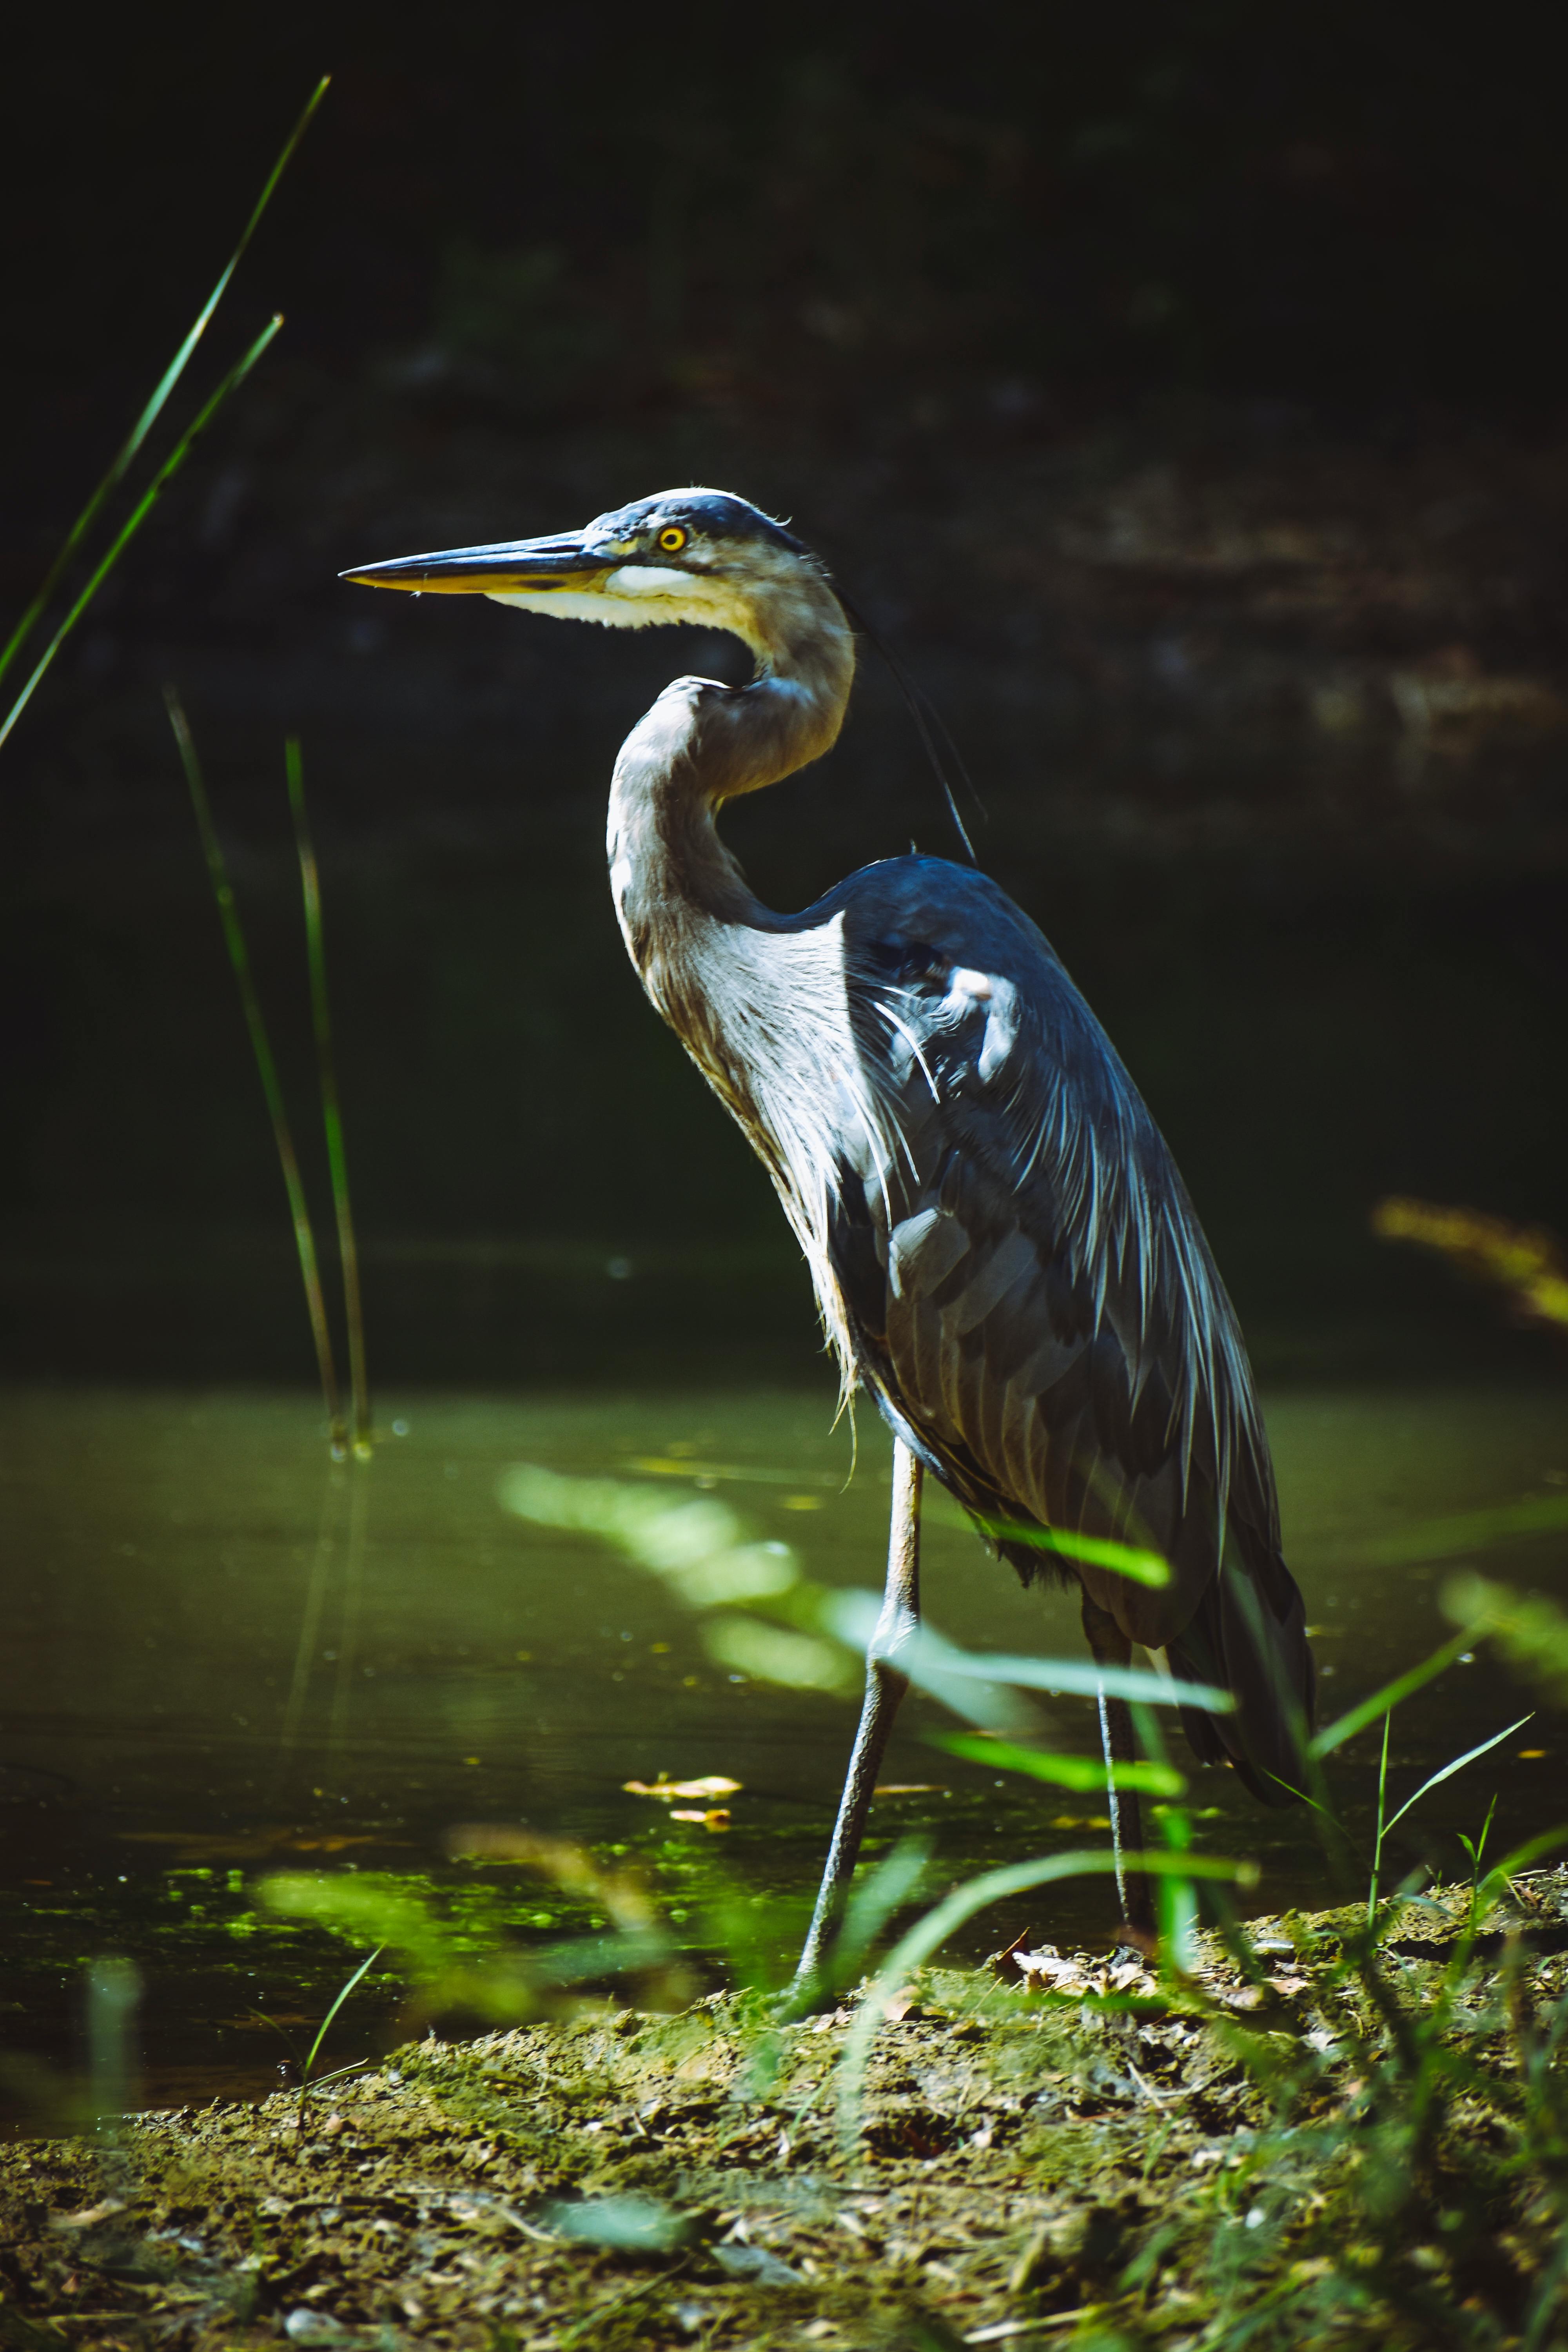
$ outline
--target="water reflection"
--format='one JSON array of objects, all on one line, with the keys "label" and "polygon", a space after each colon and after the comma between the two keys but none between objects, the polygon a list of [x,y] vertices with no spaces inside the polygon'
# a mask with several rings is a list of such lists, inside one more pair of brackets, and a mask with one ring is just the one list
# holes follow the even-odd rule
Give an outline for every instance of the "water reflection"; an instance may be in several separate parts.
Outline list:
[{"label": "water reflection", "polygon": [[[454,1822],[510,1822],[640,1858],[669,1914],[691,1931],[721,1877],[742,1899],[811,1893],[852,1727],[852,1711],[830,1694],[777,1689],[716,1664],[668,1588],[590,1538],[524,1524],[499,1507],[497,1481],[515,1461],[721,1495],[757,1540],[788,1542],[807,1575],[828,1585],[874,1585],[880,1572],[890,1465],[879,1427],[834,1428],[828,1386],[817,1391],[409,1398],[385,1402],[375,1461],[331,1466],[312,1406],[289,1394],[15,1391],[3,1404],[11,1633],[0,1664],[9,1954],[0,1983],[8,2044],[63,2066],[84,2063],[83,1967],[103,1953],[134,1958],[146,1983],[141,2055],[147,2095],[168,2098],[268,2080],[273,2057],[247,2013],[252,2003],[298,2013],[345,1973],[340,1947],[251,1919],[247,1885],[267,1864],[461,1874],[444,1846]],[[1562,1393],[1399,1391],[1281,1396],[1269,1410],[1290,1556],[1306,1594],[1332,1714],[1443,1638],[1435,1596],[1456,1560],[1374,1566],[1401,1528],[1447,1514],[1564,1492],[1568,1458]],[[911,1827],[935,1835],[942,1885],[987,1864],[1085,1840],[1095,1809],[936,1753],[922,1736],[947,1717],[917,1697],[898,1727],[874,1846]],[[927,1601],[934,1623],[970,1648],[1080,1654],[1076,1609],[1067,1597],[1022,1592],[939,1498],[928,1516]],[[1402,1824],[1394,1868],[1426,1852],[1451,1870],[1498,1790],[1494,1849],[1548,1825],[1563,1809],[1561,1723],[1543,1716]],[[1485,1651],[1400,1711],[1392,1749],[1396,1802],[1431,1769],[1521,1713],[1515,1687]],[[1224,1773],[1194,1779],[1205,1843],[1262,1862],[1261,1906],[1329,1897],[1309,1819],[1259,1812]],[[983,1952],[1026,1926],[1058,1937],[1106,1929],[1104,1890],[1085,1885],[976,1923],[970,1948]],[[1470,1563],[1568,1598],[1564,1538],[1550,1530],[1469,1550]],[[732,1779],[724,1826],[626,1792],[626,1782]],[[1092,1751],[1090,1706],[1068,1698],[1041,1706],[1053,1746]],[[1369,1800],[1376,1743],[1362,1743],[1337,1765],[1352,1824]],[[513,1916],[555,1924],[538,1887]]]}]

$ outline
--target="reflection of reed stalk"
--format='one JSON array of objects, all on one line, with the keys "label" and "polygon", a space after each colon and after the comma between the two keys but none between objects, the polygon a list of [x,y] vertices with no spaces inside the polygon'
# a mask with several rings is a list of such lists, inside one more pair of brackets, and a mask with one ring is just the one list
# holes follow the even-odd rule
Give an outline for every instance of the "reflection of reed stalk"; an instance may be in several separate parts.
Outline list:
[{"label": "reflection of reed stalk", "polygon": [[333,1454],[340,1458],[347,1452],[347,1439],[315,1244],[297,1157],[272,1052],[251,972],[247,950],[187,719],[174,688],[164,688],[164,697],[192,798],[208,871],[270,1118],[287,1192],[330,1425]]},{"label": "reflection of reed stalk", "polygon": [[302,885],[318,1075],[342,1274],[352,1391],[354,1453],[361,1459],[370,1458],[371,1433],[360,1279],[331,1029],[319,872],[306,813],[300,750],[298,739],[290,737],[286,744],[286,772]]},{"label": "reflection of reed stalk", "polygon": [[337,1749],[346,1737],[357,1651],[367,1540],[369,1483],[363,1472],[355,1472],[350,1482],[350,1509],[339,1649],[329,1729],[329,1753]]},{"label": "reflection of reed stalk", "polygon": [[298,1738],[314,1657],[335,1542],[335,1529],[342,1490],[342,1472],[330,1472],[323,1497],[315,1548],[305,1592],[294,1664],[279,1732],[278,1769],[279,1778]]},{"label": "reflection of reed stalk", "polygon": [[110,1956],[93,1959],[88,1970],[88,2009],[91,2108],[99,2134],[119,2151],[121,2139],[121,2128],[132,2105],[135,2064],[134,2016],[143,1985],[135,1963],[126,1958]]}]

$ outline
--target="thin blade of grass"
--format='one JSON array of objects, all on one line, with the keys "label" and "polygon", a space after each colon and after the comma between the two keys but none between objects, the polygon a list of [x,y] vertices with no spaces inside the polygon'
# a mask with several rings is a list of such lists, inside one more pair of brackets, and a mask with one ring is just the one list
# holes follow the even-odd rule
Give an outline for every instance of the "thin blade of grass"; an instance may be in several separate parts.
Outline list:
[{"label": "thin blade of grass", "polygon": [[970,1654],[958,1658],[943,1658],[937,1669],[941,1674],[1047,1691],[1097,1697],[1100,1694],[1157,1706],[1185,1706],[1212,1713],[1229,1713],[1237,1704],[1231,1693],[1217,1686],[1185,1682],[1152,1672],[1114,1667],[1100,1668],[1078,1661]]},{"label": "thin blade of grass", "polygon": [[1319,1759],[1330,1753],[1447,1668],[1471,1645],[1477,1629],[1468,1626],[1415,1668],[1383,1687],[1314,1736],[1310,1745],[1309,1754]]},{"label": "thin blade of grass", "polygon": [[1010,1521],[982,1519],[975,1521],[984,1535],[995,1541],[1012,1541],[1110,1570],[1143,1586],[1162,1589],[1171,1581],[1171,1569],[1163,1556],[1151,1549],[1065,1529],[1057,1529]]},{"label": "thin blade of grass", "polygon": [[283,325],[282,314],[276,314],[241,359],[226,374],[163,462],[61,622],[0,727],[0,746],[4,745],[60,648],[169,482],[182,467],[195,443],[226,402],[247,378]]},{"label": "thin blade of grass", "polygon": [[[1211,1685],[1184,1682],[1154,1671],[1098,1666],[1088,1661],[966,1652],[921,1624],[900,1648],[899,1668],[918,1685],[954,1706],[951,1684],[978,1683],[1096,1697],[1101,1693],[1156,1706],[1184,1706],[1215,1713],[1233,1711],[1236,1700],[1228,1691]],[[863,1590],[837,1590],[824,1597],[823,1623],[844,1643],[864,1654],[874,1637],[881,1605],[879,1598]]]},{"label": "thin blade of grass", "polygon": [[[964,1759],[1019,1773],[1079,1792],[1089,1793],[1106,1789],[1107,1769],[1102,1759],[1025,1748],[1003,1740],[964,1733],[938,1732],[931,1735],[931,1744]],[[1120,1790],[1134,1790],[1164,1798],[1180,1797],[1187,1786],[1184,1777],[1167,1762],[1127,1761],[1115,1764],[1111,1785]]]},{"label": "thin blade of grass", "polygon": [[351,1385],[354,1454],[366,1461],[373,1452],[360,1276],[331,1027],[319,871],[306,812],[300,745],[293,736],[286,743],[286,776],[301,877],[319,1083],[343,1284]]},{"label": "thin blade of grass", "polygon": [[331,77],[325,75],[316,88],[270,173],[237,246],[214,289],[111,464],[68,533],[37,591],[0,654],[0,679],[5,674],[37,624],[70,560],[107,501],[130,467],[172,394],[212,318],[310,121],[325,93]]},{"label": "thin blade of grass", "polygon": [[1359,1556],[1373,1566],[1395,1566],[1433,1561],[1494,1545],[1501,1541],[1559,1532],[1568,1526],[1568,1496],[1527,1497],[1507,1505],[1452,1515],[1405,1528],[1367,1547]]},{"label": "thin blade of grass", "polygon": [[1377,1795],[1373,1853],[1370,1876],[1366,1916],[1369,1927],[1374,1916],[1379,1888],[1382,1852],[1388,1826],[1385,1817],[1386,1783],[1393,1709],[1391,1706],[1384,1714]]},{"label": "thin blade of grass", "polygon": [[1523,2333],[1520,2339],[1520,2352],[1543,2352],[1548,2341],[1548,2332],[1559,2305],[1565,2279],[1568,2275],[1568,2232],[1563,2232],[1555,2252],[1537,2284],[1531,2299]]},{"label": "thin blade of grass", "polygon": [[1449,1762],[1430,1775],[1387,1822],[1387,1830],[1391,1831],[1404,1816],[1428,1790],[1455,1775],[1467,1765],[1497,1746],[1534,1717],[1531,1713],[1505,1727],[1498,1733]]},{"label": "thin blade of grass", "polygon": [[1452,1622],[1497,1644],[1511,1665],[1541,1685],[1560,1704],[1568,1695],[1568,1616],[1542,1593],[1521,1593],[1509,1586],[1471,1573],[1447,1580],[1440,1593],[1440,1607]]},{"label": "thin blade of grass", "polygon": [[828,1958],[832,1983],[840,1986],[855,1982],[870,1950],[891,1915],[912,1896],[931,1859],[932,1841],[911,1834],[905,1837],[852,1887],[837,1938]]},{"label": "thin blade of grass", "polygon": [[385,1948],[378,1945],[367,1957],[340,1990],[321,2024],[307,2058],[304,2073],[309,2076],[316,2057],[331,2026],[346,2001]]},{"label": "thin blade of grass", "polygon": [[[852,2141],[860,2105],[860,2091],[870,2044],[906,1975],[931,1957],[955,1930],[980,1911],[1007,1896],[1076,1875],[1101,1875],[1115,1873],[1119,1857],[1111,1851],[1070,1850],[1052,1856],[994,1869],[958,1887],[921,1918],[893,1948],[862,2000],[846,2041],[840,2065],[839,2116],[841,2135]],[[1159,1851],[1121,1855],[1121,1868],[1163,1875],[1223,1880],[1242,1885],[1256,1883],[1256,1865],[1216,1857]]]},{"label": "thin blade of grass", "polygon": [[371,2063],[370,2058],[363,2058],[323,2074],[312,2076],[308,2086],[311,2092],[318,2092],[331,2084],[357,2073]]},{"label": "thin blade of grass", "polygon": [[175,688],[164,688],[164,698],[189,788],[209,876],[271,1123],[288,1198],[329,1421],[333,1454],[341,1458],[348,1447],[313,1232],[275,1061],[254,982],[246,943],[188,721]]},{"label": "thin blade of grass", "polygon": [[1541,1858],[1568,1843],[1568,1824],[1559,1824],[1549,1831],[1540,1833],[1511,1852],[1491,1868],[1482,1881],[1478,1895],[1479,1906],[1482,1907],[1495,1900],[1510,1880]]}]

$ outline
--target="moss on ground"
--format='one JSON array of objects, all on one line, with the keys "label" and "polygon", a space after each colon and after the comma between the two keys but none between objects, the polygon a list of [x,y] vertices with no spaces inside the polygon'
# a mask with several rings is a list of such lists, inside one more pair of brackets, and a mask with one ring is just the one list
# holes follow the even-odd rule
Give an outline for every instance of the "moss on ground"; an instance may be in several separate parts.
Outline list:
[{"label": "moss on ground", "polygon": [[1208,1938],[1189,1979],[1070,1955],[1024,1980],[1005,1958],[985,1972],[921,1971],[878,2032],[858,2116],[840,2111],[850,2007],[781,2029],[746,1997],[711,1999],[675,2018],[603,2010],[454,2044],[429,2038],[305,2103],[295,2095],[131,2118],[116,2142],[37,2141],[0,2150],[0,2343],[35,2352],[113,2347],[225,2352],[268,2344],[556,2352],[620,2347],[945,2347],[1303,2346],[1545,2347],[1563,2341],[1558,2298],[1567,2172],[1555,2019],[1567,2014],[1568,1872],[1521,1881],[1458,1975],[1468,1892],[1451,1889],[1391,1913],[1374,1959],[1352,1964],[1357,1912],[1251,1922],[1249,1959]]}]

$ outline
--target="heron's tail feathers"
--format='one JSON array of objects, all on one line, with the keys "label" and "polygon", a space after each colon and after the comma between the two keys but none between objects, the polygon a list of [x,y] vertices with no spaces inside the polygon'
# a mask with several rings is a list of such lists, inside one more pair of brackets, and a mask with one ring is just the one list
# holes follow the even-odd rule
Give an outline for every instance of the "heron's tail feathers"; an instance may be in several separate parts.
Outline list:
[{"label": "heron's tail feathers", "polygon": [[1233,1693],[1236,1711],[1219,1717],[1182,1708],[1183,1727],[1195,1756],[1204,1763],[1230,1761],[1251,1792],[1266,1805],[1287,1806],[1307,1789],[1311,1769],[1306,1747],[1315,1721],[1316,1672],[1306,1633],[1303,1598],[1279,1554],[1253,1562],[1243,1559],[1234,1540],[1228,1542],[1219,1575],[1212,1579],[1194,1617],[1166,1649],[1172,1670],[1180,1678],[1216,1685]]}]

